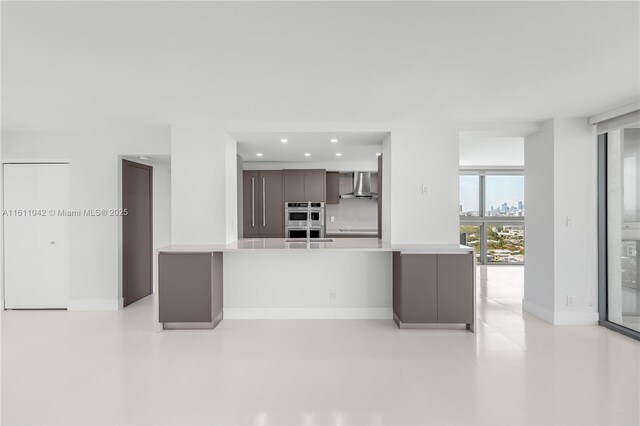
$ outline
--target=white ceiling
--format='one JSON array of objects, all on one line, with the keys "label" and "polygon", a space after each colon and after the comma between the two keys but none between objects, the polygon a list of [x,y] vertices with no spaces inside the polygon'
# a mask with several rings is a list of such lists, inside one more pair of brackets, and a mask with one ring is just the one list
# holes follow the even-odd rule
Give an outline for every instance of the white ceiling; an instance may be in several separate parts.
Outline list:
[{"label": "white ceiling", "polygon": [[640,2],[132,2],[1,2],[2,94],[2,123],[4,128],[73,128],[102,125],[161,125],[202,120],[305,121],[404,121],[430,122],[445,120],[497,122],[541,120],[556,116],[589,116],[640,99]]},{"label": "white ceiling", "polygon": [[[238,141],[238,153],[242,156],[244,161],[259,162],[283,162],[372,161],[376,160],[376,154],[382,151],[382,142],[387,133],[381,132],[317,132],[311,133],[289,132],[280,132],[278,133],[234,133],[230,135]],[[337,143],[332,143],[330,139],[338,139]],[[280,139],[287,139],[287,143],[282,143]],[[264,154],[260,157],[256,156],[258,153]],[[305,153],[312,154],[306,158]],[[339,158],[336,153],[342,154]]]}]

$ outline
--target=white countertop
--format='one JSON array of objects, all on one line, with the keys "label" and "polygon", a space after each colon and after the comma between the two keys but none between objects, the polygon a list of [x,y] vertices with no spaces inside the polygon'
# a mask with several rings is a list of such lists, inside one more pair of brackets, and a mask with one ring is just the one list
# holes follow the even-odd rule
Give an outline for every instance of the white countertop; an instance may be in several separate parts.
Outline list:
[{"label": "white countertop", "polygon": [[375,238],[336,238],[331,242],[301,241],[289,242],[281,238],[266,238],[264,239],[244,239],[228,244],[198,245],[172,245],[158,249],[158,252],[170,253],[189,252],[193,253],[204,252],[231,252],[265,250],[335,250],[358,251],[387,252],[397,251],[408,254],[413,253],[465,253],[474,252],[473,248],[462,245],[452,244],[392,244]]}]

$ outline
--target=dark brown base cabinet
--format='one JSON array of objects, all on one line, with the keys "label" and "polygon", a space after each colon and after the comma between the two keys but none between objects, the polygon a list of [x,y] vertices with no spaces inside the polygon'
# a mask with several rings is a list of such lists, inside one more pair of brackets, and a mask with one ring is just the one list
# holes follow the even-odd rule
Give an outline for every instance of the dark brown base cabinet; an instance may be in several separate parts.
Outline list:
[{"label": "dark brown base cabinet", "polygon": [[475,269],[473,253],[447,254],[426,254],[393,252],[393,304],[394,320],[399,328],[457,328],[461,327],[474,331],[475,325]]},{"label": "dark brown base cabinet", "polygon": [[214,328],[222,320],[223,312],[223,254],[219,252],[204,252],[166,253],[160,252],[158,256],[159,296],[159,320],[164,329],[177,329]]}]

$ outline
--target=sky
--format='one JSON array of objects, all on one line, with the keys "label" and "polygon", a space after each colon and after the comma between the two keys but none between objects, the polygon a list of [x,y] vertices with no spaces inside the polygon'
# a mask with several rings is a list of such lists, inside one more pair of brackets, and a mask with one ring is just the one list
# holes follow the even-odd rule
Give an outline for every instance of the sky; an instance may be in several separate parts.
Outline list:
[{"label": "sky", "polygon": [[[486,208],[488,209],[493,205],[495,209],[500,206],[505,202],[510,206],[517,206],[519,201],[524,201],[524,176],[487,176],[485,181],[486,185]],[[460,203],[463,211],[474,210],[478,210],[479,198],[479,189],[478,191],[479,180],[479,176],[460,176]]]}]

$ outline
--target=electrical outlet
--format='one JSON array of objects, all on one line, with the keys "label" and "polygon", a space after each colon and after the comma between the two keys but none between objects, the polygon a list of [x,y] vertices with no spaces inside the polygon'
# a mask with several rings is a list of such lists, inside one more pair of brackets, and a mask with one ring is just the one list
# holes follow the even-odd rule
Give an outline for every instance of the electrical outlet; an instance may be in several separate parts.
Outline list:
[{"label": "electrical outlet", "polygon": [[335,218],[334,216],[330,216],[330,222],[333,223],[335,222]]},{"label": "electrical outlet", "polygon": [[330,292],[329,296],[330,300],[335,300],[336,298],[336,294],[335,290],[331,289],[330,288]]},{"label": "electrical outlet", "polygon": [[566,227],[572,227],[573,225],[573,217],[569,216],[566,216]]},{"label": "electrical outlet", "polygon": [[424,184],[423,183],[421,189],[421,193],[424,197],[425,196],[429,195],[429,186]]},{"label": "electrical outlet", "polygon": [[574,301],[572,296],[568,295],[566,297],[566,305],[569,306],[574,306]]}]

